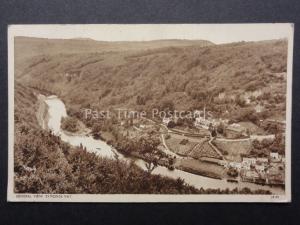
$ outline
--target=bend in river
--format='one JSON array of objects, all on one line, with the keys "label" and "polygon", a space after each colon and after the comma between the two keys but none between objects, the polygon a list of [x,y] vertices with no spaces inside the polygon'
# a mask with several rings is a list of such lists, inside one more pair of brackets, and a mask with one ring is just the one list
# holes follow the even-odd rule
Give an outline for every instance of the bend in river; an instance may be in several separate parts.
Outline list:
[{"label": "bend in river", "polygon": [[[48,121],[48,127],[55,135],[59,135],[62,140],[74,146],[79,146],[81,143],[83,147],[86,147],[87,151],[96,153],[97,155],[105,157],[114,158],[116,154],[119,156],[119,159],[128,160],[132,160],[132,158],[123,156],[122,154],[118,152],[111,146],[100,140],[96,140],[90,136],[68,135],[61,128],[61,118],[67,116],[66,109],[64,103],[56,96],[48,96],[44,100],[48,107],[48,113],[47,117]],[[210,178],[190,173],[176,169],[172,171],[165,167],[159,166],[153,170],[152,174],[157,174],[168,177],[173,178],[182,178],[188,184],[192,185],[197,188],[212,189],[227,189],[225,188],[232,189],[236,188],[241,189],[247,187],[253,190],[261,189],[265,190],[269,190],[273,193],[280,194],[284,194],[284,189],[277,187],[263,186],[252,183],[246,183],[242,182],[236,183],[229,183],[224,179],[222,180]],[[146,169],[144,161],[139,159],[134,162],[143,169]]]}]

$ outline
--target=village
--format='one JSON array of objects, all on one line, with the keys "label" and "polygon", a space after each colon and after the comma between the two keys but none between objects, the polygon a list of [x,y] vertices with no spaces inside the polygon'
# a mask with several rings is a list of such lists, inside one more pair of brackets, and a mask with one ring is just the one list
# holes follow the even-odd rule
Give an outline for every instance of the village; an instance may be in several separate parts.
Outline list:
[{"label": "village", "polygon": [[[158,149],[161,153],[157,157],[156,163],[172,170],[177,169],[192,173],[217,179],[225,179],[229,182],[250,182],[263,185],[269,185],[284,186],[285,182],[285,160],[284,149],[281,151],[272,150],[272,147],[276,141],[277,134],[271,134],[263,131],[264,127],[269,126],[275,126],[279,133],[283,133],[285,129],[285,123],[281,121],[271,120],[260,121],[262,125],[259,127],[249,122],[231,123],[228,119],[214,118],[210,117],[206,118],[200,116],[188,122],[173,116],[161,118],[147,118],[143,117],[132,119],[120,120],[118,124],[118,131],[125,137],[132,140],[138,139],[147,134],[159,139]],[[256,145],[264,145],[268,145],[263,154],[253,151]],[[135,157],[145,159],[145,155],[134,151],[129,154]],[[285,142],[281,138],[280,142]],[[197,111],[193,112],[197,115]]]}]

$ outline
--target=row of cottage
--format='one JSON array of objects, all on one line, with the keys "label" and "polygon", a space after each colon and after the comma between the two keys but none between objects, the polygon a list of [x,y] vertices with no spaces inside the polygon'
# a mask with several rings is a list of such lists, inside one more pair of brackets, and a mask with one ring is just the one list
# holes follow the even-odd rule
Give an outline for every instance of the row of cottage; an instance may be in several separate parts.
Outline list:
[{"label": "row of cottage", "polygon": [[285,162],[285,157],[275,152],[271,152],[269,158],[258,158],[244,157],[242,162],[232,162],[228,163],[228,168],[235,168],[239,172],[241,177],[243,181],[253,182],[257,183],[283,185],[285,182],[284,168]]},{"label": "row of cottage", "polygon": [[[225,127],[224,133],[228,139],[229,138],[232,139],[244,137],[248,137],[248,134],[246,128],[245,128],[240,125],[235,123],[228,125],[229,120],[227,119],[213,119],[201,117],[198,117],[195,119],[194,126],[198,128],[208,129],[215,128],[221,124],[223,124]],[[176,119],[167,117],[166,117],[162,119],[163,124],[167,125],[172,121],[176,121]]]},{"label": "row of cottage", "polygon": [[[249,137],[249,133],[247,129],[239,124],[235,123],[229,124],[229,120],[228,119],[224,119],[218,118],[218,119],[202,117],[200,116],[195,118],[194,126],[198,128],[209,129],[218,127],[221,124],[223,124],[225,129],[224,128],[224,133],[226,137],[226,138],[233,139],[241,138],[245,137]],[[285,121],[267,119],[265,120],[260,120],[260,125],[262,128],[266,128],[270,126],[276,126],[278,130],[279,131],[283,133],[284,131],[285,133]],[[165,117],[162,122],[166,125],[168,125],[171,121],[176,122],[176,118],[171,118]],[[193,113],[197,115],[197,112]]]},{"label": "row of cottage", "polygon": [[252,166],[253,167],[259,172],[264,172],[269,163],[269,162],[278,163],[285,163],[285,157],[276,152],[271,152],[269,158],[264,157],[260,158],[248,157],[243,157],[242,162],[229,162],[227,166],[228,167],[234,168],[238,170],[239,172],[241,169],[250,170]]}]

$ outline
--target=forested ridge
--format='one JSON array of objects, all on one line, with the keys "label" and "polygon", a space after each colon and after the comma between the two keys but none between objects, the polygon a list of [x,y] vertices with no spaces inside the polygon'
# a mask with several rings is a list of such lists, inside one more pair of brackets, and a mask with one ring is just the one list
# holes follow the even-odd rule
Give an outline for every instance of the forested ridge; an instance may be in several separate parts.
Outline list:
[{"label": "forested ridge", "polygon": [[48,131],[43,130],[38,126],[35,114],[36,100],[33,90],[16,83],[15,91],[15,135],[14,156],[15,186],[15,192],[20,193],[125,193],[197,193],[200,191],[193,187],[186,185],[181,179],[175,180],[150,174],[137,167],[134,163],[128,164],[122,161],[98,157],[82,148],[75,148],[61,141],[59,137],[53,135]]},{"label": "forested ridge", "polygon": [[[15,69],[17,79],[27,85],[43,90],[48,90],[60,96],[68,106],[79,110],[86,107],[101,110],[111,108],[125,107],[136,110],[150,110],[161,107],[165,101],[171,101],[175,110],[190,110],[201,109],[205,106],[216,117],[236,118],[236,120],[249,121],[254,108],[261,105],[265,109],[263,113],[257,113],[257,119],[274,118],[282,120],[285,118],[285,103],[287,60],[287,40],[274,40],[255,42],[244,42],[216,45],[206,41],[167,41],[161,40],[143,43],[137,42],[112,43],[106,42],[66,40],[48,40],[16,37],[15,42],[15,49],[23,55],[31,55],[31,57],[17,57]],[[39,52],[34,50],[39,48],[43,50]]]}]

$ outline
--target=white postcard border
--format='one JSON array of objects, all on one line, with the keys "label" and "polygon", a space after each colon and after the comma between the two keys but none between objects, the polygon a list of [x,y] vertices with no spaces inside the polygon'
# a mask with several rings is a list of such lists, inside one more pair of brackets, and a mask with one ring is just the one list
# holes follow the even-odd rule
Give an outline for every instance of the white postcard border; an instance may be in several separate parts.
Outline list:
[{"label": "white postcard border", "polygon": [[[286,158],[285,195],[244,195],[240,194],[232,195],[201,194],[197,195],[193,194],[182,195],[162,194],[24,194],[14,193],[14,37],[27,26],[36,26],[34,25],[12,25],[8,26],[8,175],[7,196],[7,200],[11,202],[266,202],[273,203],[271,202],[284,203],[291,202],[291,137],[292,103],[292,74],[293,58],[294,24],[290,23],[280,24],[285,25],[288,32],[288,51],[287,74],[286,124]],[[62,26],[48,24],[42,26],[48,26],[50,30],[52,26]],[[157,24],[157,26],[163,26],[167,24]],[[178,24],[178,26],[188,25],[190,24]],[[247,26],[247,24],[236,24],[242,26]],[[123,26],[125,25],[112,24],[116,26]],[[219,24],[225,26],[229,24]],[[264,25],[261,22],[259,25]]]}]

